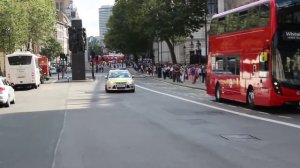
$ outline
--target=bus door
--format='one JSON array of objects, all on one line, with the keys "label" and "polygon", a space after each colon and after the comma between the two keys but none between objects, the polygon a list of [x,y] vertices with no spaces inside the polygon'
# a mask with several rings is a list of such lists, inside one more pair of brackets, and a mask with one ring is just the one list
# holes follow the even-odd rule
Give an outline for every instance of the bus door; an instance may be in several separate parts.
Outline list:
[{"label": "bus door", "polygon": [[269,52],[263,51],[264,52],[260,52],[258,56],[259,58],[259,65],[257,75],[258,73],[258,79],[257,83],[258,83],[256,95],[256,100],[259,102],[263,104],[267,103],[270,92],[272,88],[271,86],[270,88],[268,83],[270,78],[269,77]]}]

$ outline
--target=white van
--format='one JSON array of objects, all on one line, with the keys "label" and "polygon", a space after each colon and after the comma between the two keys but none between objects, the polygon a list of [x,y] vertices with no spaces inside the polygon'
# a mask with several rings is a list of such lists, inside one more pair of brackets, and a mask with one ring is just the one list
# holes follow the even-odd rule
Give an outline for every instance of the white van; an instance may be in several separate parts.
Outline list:
[{"label": "white van", "polygon": [[15,53],[8,55],[7,54],[5,58],[6,66],[6,77],[10,82],[14,83],[14,87],[21,86],[30,86],[36,88],[41,84],[40,79],[41,78],[39,65],[38,64],[38,57],[34,54],[30,52],[15,52]]}]

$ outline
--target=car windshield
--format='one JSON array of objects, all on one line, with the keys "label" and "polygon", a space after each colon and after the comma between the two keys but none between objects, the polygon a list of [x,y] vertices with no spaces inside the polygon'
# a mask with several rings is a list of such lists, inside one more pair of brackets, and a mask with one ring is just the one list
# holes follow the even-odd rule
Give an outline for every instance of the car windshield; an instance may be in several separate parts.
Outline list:
[{"label": "car windshield", "polygon": [[112,71],[114,72],[110,72],[108,77],[111,78],[130,78],[130,74],[126,71]]}]

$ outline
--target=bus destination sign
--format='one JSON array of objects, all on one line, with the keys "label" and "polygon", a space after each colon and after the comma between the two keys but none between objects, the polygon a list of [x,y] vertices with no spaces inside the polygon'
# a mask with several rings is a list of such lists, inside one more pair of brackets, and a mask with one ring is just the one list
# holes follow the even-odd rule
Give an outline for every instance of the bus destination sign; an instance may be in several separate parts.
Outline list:
[{"label": "bus destination sign", "polygon": [[284,31],[283,34],[283,39],[286,40],[300,40],[300,32],[288,31]]}]

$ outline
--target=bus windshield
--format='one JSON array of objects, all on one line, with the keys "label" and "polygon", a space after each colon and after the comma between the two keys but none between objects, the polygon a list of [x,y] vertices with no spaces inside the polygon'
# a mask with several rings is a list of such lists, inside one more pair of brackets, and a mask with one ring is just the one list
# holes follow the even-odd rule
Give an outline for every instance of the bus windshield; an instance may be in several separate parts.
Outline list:
[{"label": "bus windshield", "polygon": [[31,64],[32,56],[14,56],[12,57],[8,57],[9,66],[10,65],[29,65]]},{"label": "bus windshield", "polygon": [[277,0],[278,31],[277,32],[274,39],[274,43],[273,54],[274,52],[272,63],[273,67],[273,71],[272,73],[275,80],[285,85],[295,88],[300,86],[300,0]]}]

